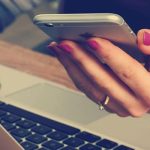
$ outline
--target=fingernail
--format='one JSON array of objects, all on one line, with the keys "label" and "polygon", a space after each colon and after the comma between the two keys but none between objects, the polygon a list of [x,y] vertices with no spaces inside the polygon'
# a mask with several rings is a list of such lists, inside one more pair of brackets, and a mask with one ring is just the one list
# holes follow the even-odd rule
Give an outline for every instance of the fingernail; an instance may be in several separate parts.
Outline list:
[{"label": "fingernail", "polygon": [[144,45],[149,46],[150,46],[150,32],[144,32],[143,41]]},{"label": "fingernail", "polygon": [[64,50],[69,53],[73,50],[72,49],[69,45],[60,44],[59,47],[60,48]]},{"label": "fingernail", "polygon": [[57,43],[53,41],[54,42],[52,42],[46,47],[51,48],[57,46]]},{"label": "fingernail", "polygon": [[88,42],[89,46],[93,49],[98,49],[99,48],[99,44],[95,41],[93,40],[89,40]]}]

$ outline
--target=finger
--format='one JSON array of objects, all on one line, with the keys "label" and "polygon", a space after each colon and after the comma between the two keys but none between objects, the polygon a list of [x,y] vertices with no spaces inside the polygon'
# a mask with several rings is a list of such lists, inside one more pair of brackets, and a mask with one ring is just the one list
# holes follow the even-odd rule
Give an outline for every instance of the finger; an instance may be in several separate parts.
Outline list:
[{"label": "finger", "polygon": [[145,54],[150,55],[150,29],[143,29],[139,31],[137,35],[137,43],[140,51],[144,53]]},{"label": "finger", "polygon": [[144,113],[147,112],[148,107],[141,103],[143,102],[137,100],[136,98],[128,88],[115,76],[113,72],[110,72],[110,70],[108,70],[93,57],[89,56],[90,55],[86,53],[84,49],[74,42],[70,41],[64,41],[58,46],[60,47],[67,52],[68,52],[69,56],[71,56],[75,62],[77,62],[82,70],[84,71],[86,75],[88,75],[90,79],[100,87],[108,96],[113,97],[116,101],[116,103],[118,103],[128,111],[133,116],[139,116]]},{"label": "finger", "polygon": [[124,109],[118,102],[116,106],[116,100],[112,98],[110,98],[108,104],[103,106],[105,107],[104,108],[107,110],[108,109],[109,111],[109,106],[111,106],[111,111],[116,113],[118,116],[123,117],[128,117],[129,116],[129,112]]},{"label": "finger", "polygon": [[129,114],[122,106],[115,102],[117,101],[113,100],[113,102],[111,98],[110,101],[107,105],[105,105],[103,106],[105,110],[109,112],[110,113],[116,114],[121,117],[128,117],[129,115]]},{"label": "finger", "polygon": [[[97,87],[94,84],[81,70],[69,56],[64,52],[57,47],[56,48],[56,43],[52,43],[50,47],[54,49],[57,54],[57,56],[59,59],[74,82],[77,88],[84,92],[90,99],[94,100],[94,102],[98,103],[98,102],[103,100],[105,98],[105,94]],[[124,108],[114,101],[112,101],[106,106],[106,110],[109,112],[117,113],[119,116],[123,117],[128,116],[128,114],[125,110]]]},{"label": "finger", "polygon": [[149,105],[150,105],[150,96],[149,92],[150,86],[150,78],[149,74],[145,68],[137,61],[130,56],[118,47],[113,44],[110,42],[104,39],[98,38],[92,38],[88,40],[88,44],[93,48],[101,58],[125,84],[132,89],[133,92],[142,99]]}]

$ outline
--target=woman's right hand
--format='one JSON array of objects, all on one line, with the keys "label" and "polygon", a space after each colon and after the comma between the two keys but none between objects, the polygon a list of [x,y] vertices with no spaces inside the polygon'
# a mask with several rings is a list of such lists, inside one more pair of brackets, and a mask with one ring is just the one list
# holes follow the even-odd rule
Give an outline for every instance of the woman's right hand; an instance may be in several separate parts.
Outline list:
[{"label": "woman's right hand", "polygon": [[[100,62],[95,56],[89,54],[82,46],[75,42],[66,40],[58,44],[54,42],[50,44],[50,47],[53,48],[56,53],[58,58],[65,68],[77,87],[96,103],[102,102],[103,103],[107,94],[110,98],[109,102],[105,105],[105,109],[110,112],[116,113],[120,116],[124,117],[128,116],[139,117],[149,111],[150,107],[150,95],[149,91],[150,87],[150,75],[148,71],[138,62],[118,47],[113,44],[109,41],[101,38],[91,38],[86,42],[92,49],[92,50],[96,52],[97,56],[101,58],[105,63],[104,65],[101,60]],[[150,44],[149,30],[141,30],[138,34],[138,46],[141,51],[142,52],[148,55],[150,54],[150,48],[148,44]],[[143,41],[143,37],[148,37],[145,40],[145,44]]]}]

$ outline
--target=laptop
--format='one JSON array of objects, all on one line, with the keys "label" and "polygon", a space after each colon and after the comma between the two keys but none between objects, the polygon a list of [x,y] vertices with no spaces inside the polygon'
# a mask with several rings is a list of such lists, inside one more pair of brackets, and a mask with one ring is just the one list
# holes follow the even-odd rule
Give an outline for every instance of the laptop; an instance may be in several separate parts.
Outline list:
[{"label": "laptop", "polygon": [[[2,126],[0,126],[0,138],[3,148],[0,147],[1,150],[8,150],[8,146],[10,150],[23,150],[21,149],[30,150],[110,150],[150,150],[150,117],[148,114],[140,118],[121,118],[113,114],[108,113],[105,111],[100,111],[97,105],[91,101],[83,94],[79,92],[71,90],[63,86],[43,79],[2,65],[0,65],[0,80],[1,84],[0,101],[0,122]],[[12,145],[17,146],[14,149]]]}]

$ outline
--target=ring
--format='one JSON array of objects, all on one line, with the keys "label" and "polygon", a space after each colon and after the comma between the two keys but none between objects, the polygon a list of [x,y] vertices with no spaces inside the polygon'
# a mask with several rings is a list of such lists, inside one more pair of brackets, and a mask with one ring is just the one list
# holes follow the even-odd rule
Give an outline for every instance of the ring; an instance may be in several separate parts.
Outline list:
[{"label": "ring", "polygon": [[108,104],[110,99],[107,95],[103,101],[100,101],[98,102],[99,106],[99,110],[104,110],[104,106]]}]

